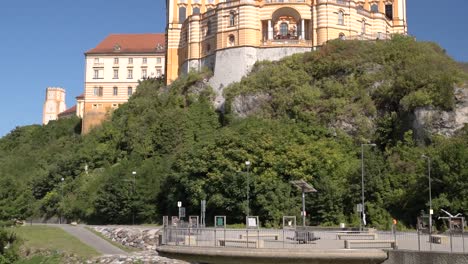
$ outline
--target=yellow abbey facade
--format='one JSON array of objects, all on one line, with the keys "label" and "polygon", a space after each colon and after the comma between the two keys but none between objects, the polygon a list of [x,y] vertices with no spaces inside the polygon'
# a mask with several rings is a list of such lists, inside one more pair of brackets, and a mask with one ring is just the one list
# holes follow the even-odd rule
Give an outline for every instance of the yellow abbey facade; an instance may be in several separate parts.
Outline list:
[{"label": "yellow abbey facade", "polygon": [[338,38],[372,40],[389,38],[393,34],[407,34],[406,11],[406,0],[230,0],[166,0],[167,11],[166,46],[166,75],[168,83],[192,69],[200,70],[203,66],[212,69],[215,75],[215,80],[210,80],[213,87],[222,87],[241,78],[257,60],[276,60],[294,53],[309,51],[321,46],[329,40]]}]

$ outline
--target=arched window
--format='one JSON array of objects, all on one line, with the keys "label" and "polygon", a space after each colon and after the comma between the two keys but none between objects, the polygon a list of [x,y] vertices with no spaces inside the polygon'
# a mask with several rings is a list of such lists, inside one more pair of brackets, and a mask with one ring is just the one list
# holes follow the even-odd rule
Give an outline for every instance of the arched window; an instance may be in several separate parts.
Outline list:
[{"label": "arched window", "polygon": [[230,34],[228,38],[228,46],[230,46],[230,47],[235,45],[235,36],[232,34]]},{"label": "arched window", "polygon": [[212,32],[212,24],[211,20],[209,20],[207,21],[206,34],[207,36],[211,34]]},{"label": "arched window", "polygon": [[180,6],[182,7],[179,7],[179,23],[181,24],[185,21],[186,17],[186,8],[184,6]]},{"label": "arched window", "polygon": [[372,4],[371,7],[371,12],[374,13],[378,13],[379,12],[378,7],[378,5],[376,4]]},{"label": "arched window", "polygon": [[280,35],[283,36],[287,36],[288,34],[288,24],[284,22],[280,24]]},{"label": "arched window", "polygon": [[361,23],[361,34],[365,34],[366,32],[366,22],[364,18]]},{"label": "arched window", "polygon": [[346,40],[346,37],[344,33],[340,33],[339,35],[339,39],[342,40]]},{"label": "arched window", "polygon": [[234,26],[235,24],[235,13],[231,11],[229,17],[229,26]]},{"label": "arched window", "polygon": [[340,10],[338,13],[338,24],[340,25],[344,25],[344,12]]},{"label": "arched window", "polygon": [[192,14],[196,15],[194,14],[200,14],[200,8],[198,7],[194,7],[192,13]]}]

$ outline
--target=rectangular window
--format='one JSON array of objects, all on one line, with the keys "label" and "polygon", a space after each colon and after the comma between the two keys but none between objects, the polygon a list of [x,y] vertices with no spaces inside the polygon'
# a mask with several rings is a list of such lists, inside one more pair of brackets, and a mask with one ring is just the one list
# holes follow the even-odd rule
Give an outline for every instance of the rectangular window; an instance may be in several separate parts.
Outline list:
[{"label": "rectangular window", "polygon": [[133,94],[133,90],[132,87],[128,87],[128,91],[127,92],[128,96],[131,96]]},{"label": "rectangular window", "polygon": [[119,58],[114,58],[114,64],[119,64]]},{"label": "rectangular window", "polygon": [[133,64],[133,58],[128,58],[128,64]]},{"label": "rectangular window", "polygon": [[156,72],[156,77],[161,77],[162,72],[161,69],[157,69]]},{"label": "rectangular window", "polygon": [[147,59],[145,56],[142,60],[143,65],[144,64],[147,64]]},{"label": "rectangular window", "polygon": [[391,20],[393,19],[393,5],[389,4],[391,5],[385,5],[385,13],[387,18]]},{"label": "rectangular window", "polygon": [[97,96],[102,97],[103,95],[103,87],[94,87],[94,96]]},{"label": "rectangular window", "polygon": [[94,62],[95,64],[99,64],[99,58],[94,58]]},{"label": "rectangular window", "polygon": [[142,78],[147,78],[147,69],[142,69]]},{"label": "rectangular window", "polygon": [[97,109],[102,108],[102,104],[93,104],[92,107],[93,109]]},{"label": "rectangular window", "polygon": [[113,95],[116,96],[118,95],[118,87],[113,87]]},{"label": "rectangular window", "polygon": [[157,64],[161,64],[161,59],[159,56],[157,59],[156,57],[156,62]]},{"label": "rectangular window", "polygon": [[104,73],[103,69],[94,69],[94,73],[93,78],[96,79],[102,79],[103,77],[103,71]]},{"label": "rectangular window", "polygon": [[128,69],[127,79],[128,78],[129,79],[133,79],[133,69]]},{"label": "rectangular window", "polygon": [[118,69],[114,69],[113,72],[113,79],[118,79],[119,77],[119,70]]}]

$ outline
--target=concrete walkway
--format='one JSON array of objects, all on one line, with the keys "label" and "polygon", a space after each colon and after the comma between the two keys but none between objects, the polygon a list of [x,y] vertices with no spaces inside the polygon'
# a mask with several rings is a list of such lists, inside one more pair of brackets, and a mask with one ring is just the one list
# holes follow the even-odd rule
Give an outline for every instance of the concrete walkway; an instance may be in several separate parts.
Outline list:
[{"label": "concrete walkway", "polygon": [[128,253],[113,245],[107,241],[80,225],[76,226],[66,225],[53,225],[61,228],[70,234],[74,236],[84,243],[90,246],[96,250],[100,253],[106,255],[113,255],[117,254],[122,255],[128,255]]}]

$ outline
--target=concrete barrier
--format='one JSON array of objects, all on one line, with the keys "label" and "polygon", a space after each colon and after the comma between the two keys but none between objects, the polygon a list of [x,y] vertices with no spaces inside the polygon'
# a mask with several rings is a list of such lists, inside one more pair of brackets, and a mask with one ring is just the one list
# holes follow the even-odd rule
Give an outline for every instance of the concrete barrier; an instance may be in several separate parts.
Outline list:
[{"label": "concrete barrier", "polygon": [[449,253],[441,252],[425,252],[409,251],[397,250],[395,251],[388,251],[388,259],[382,263],[385,264],[468,264],[468,254]]},{"label": "concrete barrier", "polygon": [[292,263],[299,264],[380,264],[387,259],[387,253],[382,250],[330,250],[308,249],[259,249],[233,248],[186,247],[168,246],[162,246],[157,248],[158,253],[162,256],[184,260],[190,262],[222,264],[236,264],[240,263],[247,264],[288,264]]}]

